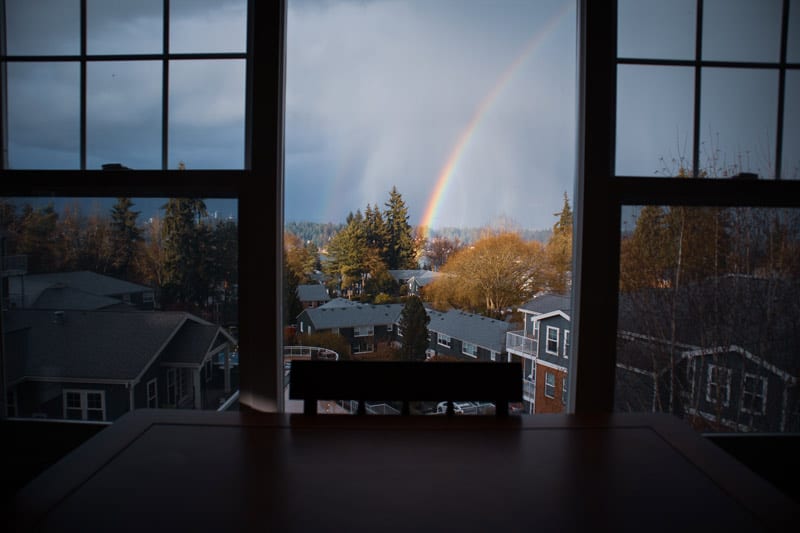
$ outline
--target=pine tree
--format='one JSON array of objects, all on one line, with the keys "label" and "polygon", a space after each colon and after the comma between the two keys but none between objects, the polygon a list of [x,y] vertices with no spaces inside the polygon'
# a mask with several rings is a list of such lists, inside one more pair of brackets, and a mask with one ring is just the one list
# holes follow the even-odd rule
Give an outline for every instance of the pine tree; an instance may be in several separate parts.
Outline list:
[{"label": "pine tree", "polygon": [[166,211],[162,228],[164,263],[164,291],[165,300],[184,304],[198,304],[203,302],[208,292],[208,279],[203,279],[207,275],[204,252],[206,252],[208,232],[201,220],[207,215],[205,203],[201,199],[171,198],[164,207]]},{"label": "pine tree", "polygon": [[140,212],[131,210],[134,204],[129,197],[119,197],[111,210],[111,231],[112,267],[114,272],[124,279],[130,279],[130,268],[142,239],[141,229],[137,225],[137,219]]},{"label": "pine tree", "polygon": [[399,325],[402,336],[403,345],[401,351],[402,359],[407,361],[418,360],[424,360],[425,356],[425,352],[428,347],[428,337],[429,335],[427,326],[430,321],[430,318],[426,311],[420,298],[416,296],[410,296],[401,312]]},{"label": "pine tree", "polygon": [[388,233],[388,239],[386,255],[386,263],[388,270],[416,268],[414,244],[411,227],[408,223],[408,210],[397,188],[393,187],[390,193],[389,200],[385,203],[386,209],[384,217]]},{"label": "pine tree", "polygon": [[572,249],[573,215],[567,194],[565,191],[563,208],[560,213],[554,213],[559,217],[553,228],[553,232],[546,246],[545,251],[547,262],[547,284],[552,291],[561,293],[566,292],[569,287],[572,267]]}]

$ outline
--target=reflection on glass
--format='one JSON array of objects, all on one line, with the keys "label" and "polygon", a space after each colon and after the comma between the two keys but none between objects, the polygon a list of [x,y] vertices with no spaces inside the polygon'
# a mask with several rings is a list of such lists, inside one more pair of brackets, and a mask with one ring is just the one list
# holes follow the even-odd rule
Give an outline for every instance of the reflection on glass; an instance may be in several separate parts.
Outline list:
[{"label": "reflection on glass", "polygon": [[196,60],[170,62],[169,129],[169,168],[177,168],[182,161],[188,169],[213,168],[228,168],[239,169],[244,167],[244,136],[245,62],[237,60],[202,61]]},{"label": "reflection on glass", "polygon": [[640,176],[675,176],[682,169],[691,168],[692,154],[693,69],[686,67],[657,67],[620,65],[618,69],[617,100],[617,111],[616,174]]},{"label": "reflection on glass", "polygon": [[786,58],[788,62],[800,62],[800,7],[799,9],[796,2],[794,5],[790,6],[787,48],[787,56]]},{"label": "reflection on glass", "polygon": [[79,67],[77,63],[9,63],[7,67],[7,99],[8,164],[10,168],[23,169],[76,169],[80,166],[79,145],[80,122],[79,117],[80,98],[79,93]]},{"label": "reflection on glass", "polygon": [[702,70],[701,122],[700,139],[700,170],[710,177],[729,177],[742,172],[755,173],[762,178],[773,178],[775,171],[774,164],[778,85],[778,72],[770,70],[756,70],[708,68]]},{"label": "reflection on glass", "polygon": [[703,5],[703,37],[702,50],[703,60],[756,61],[775,62],[779,61],[781,28],[782,0],[706,0]]},{"label": "reflection on glass", "polygon": [[800,313],[800,209],[788,209],[646,206],[625,209],[620,260],[620,289],[616,371],[615,410],[638,412],[667,412],[683,418],[699,431],[744,432],[800,432],[800,401],[793,382],[800,355],[800,339],[796,331]]},{"label": "reflection on glass", "polygon": [[624,57],[671,59],[693,59],[695,55],[696,0],[686,0],[666,2],[658,0],[620,0],[618,4],[618,56]]},{"label": "reflection on glass", "polygon": [[790,69],[786,74],[785,101],[781,175],[782,179],[800,179],[800,99],[793,95],[800,95],[800,71]]},{"label": "reflection on glass", "polygon": [[152,169],[161,167],[161,90],[162,72],[161,61],[134,61],[128,62],[105,62],[89,63],[87,70],[87,169],[99,169],[104,164],[118,163],[133,169]]},{"label": "reflection on glass", "polygon": [[134,2],[127,0],[87,0],[87,49],[89,54],[121,54],[144,53],[161,53],[163,44],[163,0],[138,0]]},{"label": "reflection on glass", "polygon": [[161,198],[0,198],[0,264],[2,268],[3,335],[7,390],[14,397],[13,416],[112,422],[132,409],[159,408],[218,410],[222,407],[236,409],[235,396],[238,386],[237,320],[238,292],[238,239],[237,200]]},{"label": "reflection on glass", "polygon": [[5,0],[5,25],[6,52],[11,55],[65,55],[78,54],[80,50],[80,0],[39,0],[35,2],[28,0]]},{"label": "reflection on glass", "polygon": [[246,0],[171,0],[170,5],[170,52],[175,53],[188,52],[244,52],[246,48],[246,30],[247,4]]}]

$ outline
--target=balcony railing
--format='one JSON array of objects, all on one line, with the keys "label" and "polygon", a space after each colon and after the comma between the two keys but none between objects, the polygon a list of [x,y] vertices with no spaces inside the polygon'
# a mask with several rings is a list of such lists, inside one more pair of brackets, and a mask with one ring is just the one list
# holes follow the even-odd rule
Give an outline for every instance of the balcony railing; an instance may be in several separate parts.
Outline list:
[{"label": "balcony railing", "polygon": [[507,350],[522,353],[526,355],[535,356],[537,353],[537,340],[527,335],[525,335],[523,331],[518,331],[516,332],[508,332],[506,335],[506,346]]}]

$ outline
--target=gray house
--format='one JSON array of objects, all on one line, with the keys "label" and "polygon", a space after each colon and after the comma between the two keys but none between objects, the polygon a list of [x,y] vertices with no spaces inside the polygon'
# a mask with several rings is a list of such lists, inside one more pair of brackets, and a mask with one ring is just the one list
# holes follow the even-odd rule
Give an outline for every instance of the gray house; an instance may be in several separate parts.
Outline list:
[{"label": "gray house", "polygon": [[305,309],[318,307],[330,301],[330,297],[327,290],[323,284],[302,284],[297,286],[297,293],[298,299],[301,303],[303,308]]},{"label": "gray house", "polygon": [[444,313],[428,309],[427,312],[430,318],[428,326],[430,334],[429,355],[443,355],[455,357],[462,360],[505,361],[507,357],[505,345],[505,337],[512,325],[506,322],[456,310],[450,310]]},{"label": "gray house", "polygon": [[229,355],[236,340],[223,329],[184,312],[142,312],[12,309],[4,312],[8,408],[8,416],[110,421],[133,409],[163,407],[197,409],[217,409],[220,398],[227,395],[234,386]]},{"label": "gray house", "polygon": [[394,340],[395,325],[398,321],[403,308],[403,304],[385,304],[377,305],[356,303],[342,298],[338,298],[318,307],[306,309],[297,317],[298,332],[308,334],[320,332],[330,332],[338,334],[346,338],[350,342],[352,354],[358,354],[375,352],[380,344],[388,344]]}]

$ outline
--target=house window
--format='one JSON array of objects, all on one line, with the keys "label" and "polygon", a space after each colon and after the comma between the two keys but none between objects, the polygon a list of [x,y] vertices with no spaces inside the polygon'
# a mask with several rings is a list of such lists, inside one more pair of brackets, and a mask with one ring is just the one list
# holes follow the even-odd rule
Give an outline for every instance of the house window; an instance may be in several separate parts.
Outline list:
[{"label": "house window", "polygon": [[403,337],[402,327],[397,326],[396,335],[399,337]]},{"label": "house window", "polygon": [[558,356],[559,336],[559,328],[548,326],[546,328],[546,333],[547,337],[546,342],[546,353]]},{"label": "house window", "polygon": [[64,390],[62,396],[64,410],[63,417],[70,420],[101,421],[105,421],[106,417],[105,406],[105,391],[77,390]]},{"label": "house window", "polygon": [[147,408],[158,408],[158,398],[157,377],[147,382]]},{"label": "house window", "polygon": [[732,374],[731,369],[718,365],[708,364],[707,377],[706,401],[715,404],[721,402],[725,406],[729,406],[730,396],[730,389]]},{"label": "house window", "polygon": [[565,375],[562,381],[562,395],[561,399],[562,401],[562,405],[566,405],[567,401],[567,378]]},{"label": "house window", "polygon": [[545,371],[545,382],[544,395],[549,398],[555,398],[556,382],[556,378],[554,372]]},{"label": "house window", "polygon": [[563,356],[564,358],[568,358],[569,354],[570,338],[570,332],[569,330],[565,330],[564,335]]},{"label": "house window", "polygon": [[473,357],[477,357],[478,350],[477,345],[467,342],[462,342],[462,353],[469,356]]},{"label": "house window", "polygon": [[374,326],[358,326],[354,328],[354,337],[363,337],[370,336],[374,335]]},{"label": "house window", "polygon": [[374,352],[374,345],[371,343],[357,343],[352,346],[353,353],[370,353]]},{"label": "house window", "polygon": [[533,330],[533,339],[538,341],[539,335],[540,325],[540,321],[534,317],[530,320],[532,320]]},{"label": "house window", "polygon": [[767,388],[768,382],[767,378],[748,373],[744,373],[744,379],[742,397],[742,404],[741,408],[742,412],[760,415],[764,415],[766,411]]},{"label": "house window", "polygon": [[695,358],[687,360],[686,369],[687,388],[683,391],[685,396],[692,398],[694,397],[694,393],[696,376],[696,371],[697,359]]},{"label": "house window", "polygon": [[173,406],[177,406],[178,402],[177,381],[176,372],[176,368],[168,368],[166,372],[167,384],[166,383],[167,398],[167,402]]},{"label": "house window", "polygon": [[386,331],[388,332],[392,332],[393,330],[393,326],[392,324],[388,324],[386,327]]},{"label": "house window", "polygon": [[188,397],[190,392],[190,388],[187,382],[188,374],[189,370],[184,368],[177,368],[178,386],[178,395],[179,399],[178,403],[182,402]]},{"label": "house window", "polygon": [[490,351],[490,360],[494,362],[498,360],[497,359],[498,353],[494,351]]},{"label": "house window", "polygon": [[151,292],[144,292],[142,295],[142,302],[145,304],[152,304],[154,301],[154,294]]},{"label": "house window", "polygon": [[441,345],[442,346],[450,348],[451,346],[451,337],[448,335],[441,333],[437,333],[437,344]]}]

